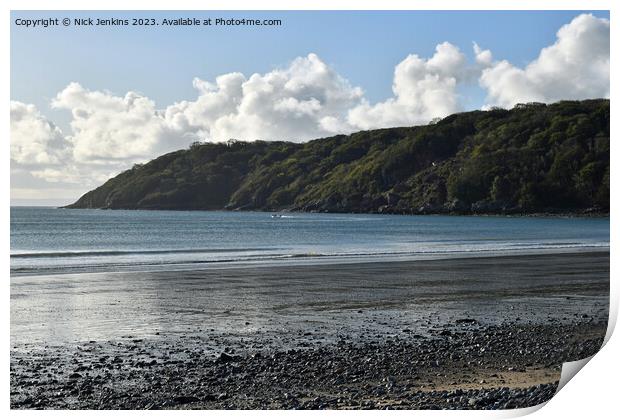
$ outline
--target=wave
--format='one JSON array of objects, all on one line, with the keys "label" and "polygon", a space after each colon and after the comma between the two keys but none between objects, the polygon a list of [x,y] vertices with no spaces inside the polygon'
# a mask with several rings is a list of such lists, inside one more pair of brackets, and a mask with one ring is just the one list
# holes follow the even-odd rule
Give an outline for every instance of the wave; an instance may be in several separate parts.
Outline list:
[{"label": "wave", "polygon": [[407,256],[426,255],[443,254],[476,253],[515,251],[540,250],[600,248],[609,247],[609,243],[595,243],[591,244],[575,243],[534,244],[525,244],[517,243],[501,247],[492,246],[487,248],[456,248],[428,250],[405,251],[365,252],[322,253],[316,253],[312,252],[306,253],[299,253],[283,255],[280,257],[287,258],[301,258],[324,257],[361,257],[384,256]]},{"label": "wave", "polygon": [[[548,243],[539,243],[517,242],[501,244],[493,243],[487,243],[488,247],[482,246],[470,248],[464,246],[475,244],[481,241],[462,241],[459,247],[451,248],[441,248],[426,250],[421,249],[400,251],[396,250],[383,251],[344,252],[326,253],[313,251],[290,254],[295,251],[290,249],[286,252],[273,254],[274,251],[283,251],[285,248],[265,247],[233,248],[203,248],[136,250],[111,250],[57,251],[38,251],[16,252],[9,254],[12,259],[79,257],[131,256],[132,255],[216,254],[231,253],[258,252],[270,251],[273,253],[260,255],[269,257],[306,256],[333,256],[398,255],[455,252],[531,249],[538,249],[574,247],[609,246],[609,243],[554,242]],[[444,243],[443,239],[436,241],[410,242],[418,245]]]},{"label": "wave", "polygon": [[112,256],[135,255],[142,255],[191,254],[226,253],[266,251],[268,250],[272,251],[280,249],[278,248],[208,248],[204,249],[178,249],[156,250],[104,250],[82,251],[55,251],[27,252],[11,253],[10,258],[44,258],[67,257]]},{"label": "wave", "polygon": [[[227,256],[223,258],[200,259],[200,258],[165,261],[106,261],[99,263],[72,263],[60,257],[57,261],[61,264],[39,264],[11,267],[11,273],[17,275],[82,272],[96,272],[133,271],[147,269],[160,271],[182,266],[208,266],[216,264],[263,263],[290,261],[360,261],[365,259],[384,258],[408,259],[425,258],[435,256],[439,258],[444,256],[465,257],[474,255],[509,254],[513,252],[520,253],[531,251],[543,251],[608,248],[610,243],[592,243],[588,244],[576,243],[530,244],[514,243],[502,247],[482,248],[459,248],[407,251],[329,252],[293,252],[289,253]],[[156,250],[150,251],[131,252],[123,251],[110,251],[103,254],[109,256],[131,254],[173,253],[180,251],[186,254],[199,253],[204,250]],[[267,248],[254,248],[262,251]],[[51,254],[68,254],[66,253],[47,253]],[[244,252],[250,248],[242,248]],[[227,247],[226,251],[233,250]],[[208,249],[209,253],[214,249]]]}]

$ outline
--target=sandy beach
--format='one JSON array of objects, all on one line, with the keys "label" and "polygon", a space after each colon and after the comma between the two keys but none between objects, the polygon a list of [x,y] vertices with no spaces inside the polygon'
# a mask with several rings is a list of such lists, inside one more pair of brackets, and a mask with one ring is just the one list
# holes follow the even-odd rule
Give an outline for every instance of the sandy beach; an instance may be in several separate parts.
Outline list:
[{"label": "sandy beach", "polygon": [[219,268],[185,271],[78,274],[15,277],[11,279],[11,408],[510,408],[531,406],[547,400],[554,394],[562,362],[588,357],[598,351],[606,331],[609,300],[609,251],[432,260],[289,266]]}]

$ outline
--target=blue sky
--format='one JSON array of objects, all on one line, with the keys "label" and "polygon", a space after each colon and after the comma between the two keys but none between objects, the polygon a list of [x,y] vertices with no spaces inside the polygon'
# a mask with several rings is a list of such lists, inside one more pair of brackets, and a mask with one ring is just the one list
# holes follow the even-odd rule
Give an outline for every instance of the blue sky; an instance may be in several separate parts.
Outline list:
[{"label": "blue sky", "polygon": [[[175,101],[194,98],[196,93],[191,83],[193,76],[209,81],[221,74],[236,71],[249,75],[256,72],[263,73],[285,65],[296,57],[315,52],[355,86],[362,87],[371,103],[390,97],[394,66],[409,54],[414,53],[424,57],[432,56],[436,44],[447,41],[457,46],[468,56],[472,56],[472,41],[491,51],[495,57],[522,66],[535,58],[543,47],[553,43],[558,29],[582,11],[386,11],[260,12],[173,12],[29,12],[13,11],[12,18],[73,17],[87,16],[92,17],[238,17],[283,19],[284,25],[277,27],[162,28],[121,27],[21,28],[11,24],[11,98],[36,105],[47,114],[63,119],[67,112],[49,110],[49,101],[70,82],[75,81],[92,90],[107,90],[119,94],[135,90],[147,95],[163,107]],[[465,103],[466,108],[478,108],[484,103],[484,92],[475,86],[466,88]],[[610,18],[607,11],[592,12],[595,16]]]}]

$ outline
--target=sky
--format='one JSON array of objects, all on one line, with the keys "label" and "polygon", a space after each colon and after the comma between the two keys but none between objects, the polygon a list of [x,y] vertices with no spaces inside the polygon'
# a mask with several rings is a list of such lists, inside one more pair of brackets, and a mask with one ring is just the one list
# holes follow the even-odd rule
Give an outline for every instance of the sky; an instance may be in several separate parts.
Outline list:
[{"label": "sky", "polygon": [[[11,12],[11,204],[66,204],[132,165],[199,141],[225,141],[231,138],[298,141],[373,128],[424,124],[455,112],[499,106],[509,108],[520,102],[609,97],[609,12],[580,11],[449,11],[203,12],[174,11],[156,12]],[[159,26],[26,27],[16,24],[16,19],[36,19],[49,17],[70,18],[154,18],[158,22],[182,17],[280,19],[281,26]]]}]

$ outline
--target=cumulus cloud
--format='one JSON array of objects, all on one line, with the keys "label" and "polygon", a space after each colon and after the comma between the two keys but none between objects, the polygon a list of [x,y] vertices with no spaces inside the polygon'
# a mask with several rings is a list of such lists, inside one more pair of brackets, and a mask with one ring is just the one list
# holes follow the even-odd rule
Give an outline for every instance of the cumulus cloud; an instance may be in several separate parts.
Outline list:
[{"label": "cumulus cloud", "polygon": [[136,92],[129,92],[121,97],[105,92],[87,90],[77,83],[71,83],[56,96],[52,102],[54,108],[70,110],[72,115],[71,125],[72,135],[66,137],[72,145],[73,156],[77,162],[135,161],[150,157],[171,147],[184,147],[188,141],[179,141],[179,134],[168,128],[163,112],[157,110],[154,101]]},{"label": "cumulus cloud", "polygon": [[[10,107],[10,153],[12,177],[22,177],[26,174],[50,183],[75,184],[85,183],[89,185],[102,182],[131,165],[132,161],[106,162],[87,162],[76,158],[74,136],[66,136],[59,127],[42,115],[34,105],[11,100]],[[75,109],[76,114],[82,114],[84,109]]]},{"label": "cumulus cloud", "polygon": [[229,73],[216,78],[215,84],[197,78],[193,79],[193,85],[199,92],[198,98],[194,101],[184,101],[168,106],[165,111],[165,119],[170,127],[178,131],[185,132],[194,130],[203,132],[209,137],[210,129],[219,118],[235,113],[238,105],[243,97],[243,84],[247,81],[242,73]]},{"label": "cumulus cloud", "polygon": [[194,85],[199,91],[199,97],[194,101],[184,101],[166,108],[166,119],[175,129],[196,131],[208,140],[223,141],[232,138],[251,140],[257,139],[302,141],[330,134],[342,127],[342,123],[338,124],[331,123],[331,118],[337,118],[345,114],[348,109],[360,103],[364,92],[358,87],[353,87],[314,53],[304,57],[298,57],[286,68],[274,70],[265,74],[254,74],[247,78],[238,72],[219,76],[214,84],[198,79],[194,79]]},{"label": "cumulus cloud", "polygon": [[[510,107],[517,103],[530,101],[553,102],[558,100],[609,97],[610,43],[610,25],[609,20],[595,17],[590,14],[581,14],[559,29],[556,42],[552,45],[542,49],[538,57],[524,68],[519,68],[505,60],[489,64],[488,68],[484,69],[480,78],[480,85],[488,91],[488,104]],[[481,61],[488,63],[492,56],[480,50],[476,52]]]},{"label": "cumulus cloud", "polygon": [[410,55],[398,64],[395,69],[392,89],[395,96],[385,101],[371,106],[367,101],[349,111],[347,119],[351,126],[367,129],[381,127],[425,123],[436,117],[443,117],[460,109],[457,94],[457,84],[466,74],[466,57],[455,45],[445,42],[436,47],[435,55],[428,59],[424,59],[414,54]]},{"label": "cumulus cloud", "polygon": [[473,42],[473,47],[475,55],[475,60],[477,64],[486,67],[492,66],[493,58],[491,51],[487,49],[488,50],[484,50],[475,42]]},{"label": "cumulus cloud", "polygon": [[38,111],[35,106],[16,101],[10,101],[10,157],[14,162],[19,164],[34,165],[38,164],[53,165],[61,163],[66,156],[68,145],[61,130]]}]

